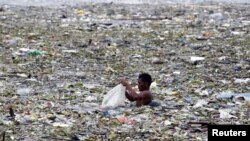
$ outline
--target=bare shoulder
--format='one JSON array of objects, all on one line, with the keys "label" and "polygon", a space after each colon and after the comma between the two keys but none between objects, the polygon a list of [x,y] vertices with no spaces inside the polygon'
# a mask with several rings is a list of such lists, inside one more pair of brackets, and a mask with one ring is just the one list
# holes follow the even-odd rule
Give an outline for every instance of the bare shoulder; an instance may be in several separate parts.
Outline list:
[{"label": "bare shoulder", "polygon": [[141,94],[147,96],[151,96],[153,94],[149,91],[142,91]]}]

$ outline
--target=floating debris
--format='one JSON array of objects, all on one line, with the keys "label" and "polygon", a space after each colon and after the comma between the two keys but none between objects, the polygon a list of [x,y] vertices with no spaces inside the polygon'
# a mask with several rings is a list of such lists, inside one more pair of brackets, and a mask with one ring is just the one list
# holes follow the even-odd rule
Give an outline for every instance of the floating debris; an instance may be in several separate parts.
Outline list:
[{"label": "floating debris", "polygon": [[[57,7],[5,5],[0,5],[0,126],[0,135],[4,131],[4,140],[160,140],[207,140],[207,132],[204,127],[211,124],[244,124],[249,123],[249,99],[250,67],[249,48],[250,42],[249,27],[250,23],[249,14],[249,5],[209,2],[204,2],[191,5],[187,3],[185,5],[172,3],[162,4],[144,4],[88,3],[73,5],[61,5]],[[128,77],[133,87],[137,90],[137,77],[141,72],[146,72],[152,75],[153,81],[151,88],[154,100],[148,106],[136,107],[134,102],[128,101],[124,95],[125,89],[119,83],[119,77]],[[117,86],[121,87],[123,94],[111,90]],[[112,101],[106,96],[112,96]]]}]

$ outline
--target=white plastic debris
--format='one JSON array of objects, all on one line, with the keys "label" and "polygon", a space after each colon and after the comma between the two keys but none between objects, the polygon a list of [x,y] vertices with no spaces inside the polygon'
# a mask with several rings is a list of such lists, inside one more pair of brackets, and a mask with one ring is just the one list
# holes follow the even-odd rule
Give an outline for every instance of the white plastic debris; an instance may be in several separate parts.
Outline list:
[{"label": "white plastic debris", "polygon": [[27,52],[31,49],[27,48],[20,48],[19,51],[22,52]]},{"label": "white plastic debris", "polygon": [[34,116],[30,115],[20,115],[16,114],[15,120],[21,123],[21,124],[25,124],[30,123],[35,121],[36,119]]},{"label": "white plastic debris", "polygon": [[241,97],[245,97],[243,98],[247,101],[250,101],[250,93],[234,93],[230,91],[225,91],[227,92],[223,92],[217,95],[217,99],[218,97],[219,99],[226,98],[224,99],[235,97],[236,98]]},{"label": "white plastic debris", "polygon": [[173,123],[168,120],[165,120],[164,123],[165,126],[168,126],[172,124]]},{"label": "white plastic debris", "polygon": [[78,53],[80,51],[76,50],[64,50],[61,52],[68,53]]},{"label": "white plastic debris", "polygon": [[27,55],[30,50],[29,48],[20,48],[19,50],[12,54],[14,55],[23,56]]},{"label": "white plastic debris", "polygon": [[204,100],[199,100],[193,107],[193,108],[197,108],[202,107],[202,106],[207,104],[208,102]]},{"label": "white plastic debris", "polygon": [[84,87],[88,89],[92,89],[97,87],[101,85],[95,84],[83,84],[83,88]]},{"label": "white plastic debris", "polygon": [[24,96],[30,94],[31,90],[30,88],[18,88],[16,92],[17,95]]},{"label": "white plastic debris", "polygon": [[90,102],[98,100],[97,99],[97,97],[91,96],[87,96],[85,99],[85,101]]},{"label": "white plastic debris", "polygon": [[228,23],[226,23],[221,26],[223,27],[230,27],[230,24]]},{"label": "white plastic debris", "polygon": [[239,118],[230,114],[231,110],[229,109],[220,109],[219,112],[220,114],[220,118],[222,119],[224,119],[237,118],[235,119]]},{"label": "white plastic debris", "polygon": [[160,58],[156,57],[152,57],[151,60],[152,64],[163,64],[164,63]]},{"label": "white plastic debris", "polygon": [[4,125],[10,125],[14,123],[12,121],[2,120],[1,119],[1,123]]},{"label": "white plastic debris", "polygon": [[133,58],[142,58],[142,55],[136,54],[131,57]]},{"label": "white plastic debris", "polygon": [[17,40],[13,39],[9,40],[6,42],[10,45],[15,45],[17,42]]},{"label": "white plastic debris", "polygon": [[0,87],[3,87],[4,86],[3,82],[0,82]]},{"label": "white plastic debris", "polygon": [[70,125],[68,124],[57,122],[52,124],[54,125],[52,126],[57,127],[70,127]]},{"label": "white plastic debris", "polygon": [[157,88],[157,83],[155,81],[151,83],[150,88],[154,89]]},{"label": "white plastic debris", "polygon": [[19,73],[21,74],[17,74],[17,76],[27,78],[29,76],[23,73]]},{"label": "white plastic debris", "polygon": [[246,25],[250,25],[250,21],[241,21],[243,25],[248,26]]},{"label": "white plastic debris", "polygon": [[230,82],[231,81],[223,80],[219,80],[219,82],[222,82],[224,84],[229,84]]},{"label": "white plastic debris", "polygon": [[246,78],[244,79],[234,79],[234,83],[243,84],[244,83],[245,84],[249,82],[250,82],[250,78]]},{"label": "white plastic debris", "polygon": [[191,56],[191,58],[190,56],[191,61],[195,62],[193,61],[201,61],[205,59],[204,57]]},{"label": "white plastic debris", "polygon": [[64,28],[66,27],[69,27],[69,24],[62,24],[59,26]]},{"label": "white plastic debris", "polygon": [[197,93],[202,96],[208,96],[209,95],[209,91],[208,90],[204,90],[199,89],[195,90],[195,93]]},{"label": "white plastic debris", "polygon": [[109,66],[105,68],[105,71],[110,72],[116,72],[114,69]]},{"label": "white plastic debris", "polygon": [[173,74],[178,75],[180,75],[181,72],[179,71],[174,71]]},{"label": "white plastic debris", "polygon": [[10,136],[10,139],[13,140],[16,138],[14,136]]},{"label": "white plastic debris", "polygon": [[217,59],[220,61],[224,61],[230,58],[227,56],[222,56]]},{"label": "white plastic debris", "polygon": [[218,21],[221,20],[225,19],[224,18],[223,14],[221,13],[213,13],[215,14],[211,14],[210,17],[211,18]]},{"label": "white plastic debris", "polygon": [[230,33],[233,35],[244,35],[244,32],[240,32],[234,31]]}]

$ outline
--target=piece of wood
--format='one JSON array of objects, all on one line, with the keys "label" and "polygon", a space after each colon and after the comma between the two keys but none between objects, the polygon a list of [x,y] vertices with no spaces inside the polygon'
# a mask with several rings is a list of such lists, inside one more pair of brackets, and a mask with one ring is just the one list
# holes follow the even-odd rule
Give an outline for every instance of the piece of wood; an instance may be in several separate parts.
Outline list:
[{"label": "piece of wood", "polygon": [[11,118],[12,116],[13,120],[15,117],[14,110],[11,108],[9,108],[9,113]]},{"label": "piece of wood", "polygon": [[215,124],[207,121],[189,121],[188,124],[199,124],[203,126],[211,125]]},{"label": "piece of wood", "polygon": [[3,136],[2,137],[2,141],[5,141],[6,132],[5,130],[2,134]]}]

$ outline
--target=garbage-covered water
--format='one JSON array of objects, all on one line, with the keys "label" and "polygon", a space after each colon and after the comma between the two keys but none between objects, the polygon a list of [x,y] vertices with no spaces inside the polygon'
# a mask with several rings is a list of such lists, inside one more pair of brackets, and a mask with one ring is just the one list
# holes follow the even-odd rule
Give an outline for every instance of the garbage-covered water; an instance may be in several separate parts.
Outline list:
[{"label": "garbage-covered water", "polygon": [[[201,140],[207,140],[207,124],[249,124],[250,59],[249,55],[250,37],[250,9],[248,4],[238,4],[210,2],[179,4],[174,3],[157,5],[149,4],[92,3],[87,3],[80,5],[68,5],[52,8],[48,6],[35,6],[19,5],[11,5],[9,0],[9,4],[0,4],[0,139],[5,140],[93,140],[188,140],[194,141]],[[102,102],[105,94],[119,83],[118,78],[125,76],[130,80],[132,85],[136,87],[137,77],[141,72],[148,72],[153,78],[151,89],[155,99],[149,106],[135,107],[133,103],[126,101],[124,106],[111,109],[101,107]],[[2,3],[7,1],[1,0]]]},{"label": "garbage-covered water", "polygon": [[212,1],[226,3],[249,3],[249,0],[1,0],[0,3],[1,4],[8,4],[23,5],[28,6],[26,5],[33,6],[49,6],[68,5],[80,5],[84,3],[110,3],[129,4],[165,4],[182,3],[188,4],[193,3],[208,2]]}]

